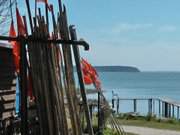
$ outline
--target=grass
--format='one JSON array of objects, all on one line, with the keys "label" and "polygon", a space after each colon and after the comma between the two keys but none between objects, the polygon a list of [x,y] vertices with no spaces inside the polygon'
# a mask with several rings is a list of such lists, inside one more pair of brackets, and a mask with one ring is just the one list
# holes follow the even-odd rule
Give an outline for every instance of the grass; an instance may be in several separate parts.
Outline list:
[{"label": "grass", "polygon": [[126,116],[122,116],[118,117],[123,125],[127,125],[136,126],[146,127],[160,129],[166,129],[171,130],[180,131],[180,121],[179,121],[175,119],[158,119],[155,117],[145,116],[147,117],[137,116],[130,116],[124,115]]},{"label": "grass", "polygon": [[[107,128],[104,130],[104,134],[102,135],[119,135],[111,129]],[[126,133],[126,135],[138,135],[136,134],[130,133]]]}]

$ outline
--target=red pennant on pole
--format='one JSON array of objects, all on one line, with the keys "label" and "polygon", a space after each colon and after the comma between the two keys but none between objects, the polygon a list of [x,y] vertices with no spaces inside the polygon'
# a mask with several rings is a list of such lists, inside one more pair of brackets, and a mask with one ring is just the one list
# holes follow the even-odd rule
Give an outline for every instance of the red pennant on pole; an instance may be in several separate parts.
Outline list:
[{"label": "red pennant on pole", "polygon": [[84,83],[88,85],[93,84],[94,84],[97,89],[100,90],[101,88],[101,84],[99,79],[98,78],[98,74],[94,67],[91,67],[93,66],[86,61],[87,60],[82,59],[81,62],[83,75],[84,81]]},{"label": "red pennant on pole", "polygon": [[[19,65],[20,61],[20,44],[19,46],[18,42],[14,41],[9,41],[11,44],[13,48],[13,57],[16,70],[17,73],[19,73],[19,69],[20,69]],[[11,37],[16,37],[16,31],[15,30],[13,21],[12,21],[10,26],[9,35]]]}]

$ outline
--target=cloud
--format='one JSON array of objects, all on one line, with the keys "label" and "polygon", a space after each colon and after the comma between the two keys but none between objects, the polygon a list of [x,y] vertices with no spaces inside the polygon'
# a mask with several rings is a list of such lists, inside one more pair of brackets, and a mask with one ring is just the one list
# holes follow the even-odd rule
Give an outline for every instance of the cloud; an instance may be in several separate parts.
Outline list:
[{"label": "cloud", "polygon": [[153,27],[153,25],[149,23],[143,24],[135,24],[125,23],[121,23],[116,25],[112,28],[112,32],[116,33],[127,32],[137,31],[141,30],[145,30]]},{"label": "cloud", "polygon": [[159,28],[159,32],[173,32],[177,30],[177,27],[172,25],[167,25],[163,26]]}]

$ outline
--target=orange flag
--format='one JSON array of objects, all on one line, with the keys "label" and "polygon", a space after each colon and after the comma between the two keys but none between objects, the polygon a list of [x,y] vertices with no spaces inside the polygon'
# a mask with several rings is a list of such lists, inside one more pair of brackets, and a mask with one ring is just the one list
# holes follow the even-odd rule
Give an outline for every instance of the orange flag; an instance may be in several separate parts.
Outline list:
[{"label": "orange flag", "polygon": [[92,84],[93,82],[93,81],[90,74],[89,73],[89,67],[82,59],[81,64],[83,75],[84,83],[88,85]]},{"label": "orange flag", "polygon": [[93,84],[94,84],[97,89],[100,90],[101,88],[101,83],[99,79],[98,78],[98,74],[94,67],[85,60],[82,58],[81,62],[83,75],[84,81],[84,83],[88,85]]},{"label": "orange flag", "polygon": [[[19,65],[20,61],[20,44],[19,46],[18,42],[14,41],[9,41],[11,44],[13,48],[13,57],[16,70],[17,73],[19,73],[19,69],[20,69]],[[16,37],[16,31],[15,30],[13,21],[12,21],[10,26],[9,35],[11,37]]]}]

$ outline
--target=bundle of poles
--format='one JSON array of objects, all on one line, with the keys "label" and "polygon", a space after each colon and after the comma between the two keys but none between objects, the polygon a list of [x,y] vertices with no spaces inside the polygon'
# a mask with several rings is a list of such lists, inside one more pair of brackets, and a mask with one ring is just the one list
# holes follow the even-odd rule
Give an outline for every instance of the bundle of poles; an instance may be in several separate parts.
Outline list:
[{"label": "bundle of poles", "polygon": [[[35,0],[35,16],[32,17],[29,0],[25,0],[28,14],[28,19],[23,15],[23,22],[25,29],[25,35],[20,35],[16,37],[10,37],[0,36],[0,40],[17,41],[20,46],[20,70],[19,74],[20,90],[20,99],[21,135],[26,135],[30,134],[39,135],[84,135],[83,128],[84,123],[81,121],[81,117],[80,99],[82,99],[83,109],[85,115],[88,132],[89,135],[94,135],[92,124],[92,120],[90,114],[85,87],[83,79],[83,75],[81,69],[79,46],[83,46],[85,50],[89,50],[89,45],[84,41],[78,41],[75,27],[72,25],[68,26],[66,7],[62,4],[61,0],[58,0],[59,10],[56,17],[52,5],[51,6],[44,0],[45,4],[45,15],[44,17],[42,11],[39,7],[37,11],[37,0]],[[29,128],[31,127],[28,115],[29,111],[28,104],[28,96],[29,82],[30,80],[35,104],[38,125],[35,133],[29,133],[33,131]],[[98,92],[99,105],[105,101],[106,108],[109,112],[111,110],[102,92]],[[118,123],[111,117],[110,123],[112,127],[118,130],[119,134],[123,132],[117,125]],[[77,70],[78,82],[78,87],[75,82],[73,61],[75,61],[75,65]],[[77,87],[80,88],[81,98],[78,98],[77,93]],[[50,33],[50,19],[51,17],[53,28]],[[99,115],[98,119],[100,119],[100,110],[99,111]],[[28,32],[28,28],[30,28],[30,32]],[[99,109],[102,107],[98,106]]]},{"label": "bundle of poles", "polygon": [[[78,71],[78,76],[83,104],[84,109],[85,111],[87,124],[89,135],[93,135],[94,134],[90,117],[87,101],[85,88],[83,82],[81,70],[80,63],[79,49],[77,44],[72,47],[70,45],[63,43],[60,46],[58,43],[50,42],[52,43],[33,42],[29,42],[28,45],[29,60],[30,66],[26,67],[27,63],[25,60],[21,59],[21,85],[21,110],[27,110],[26,102],[27,98],[26,99],[27,94],[25,90],[27,68],[32,76],[33,92],[35,97],[35,101],[37,106],[37,113],[39,121],[39,133],[42,135],[81,135],[83,131],[82,132],[81,126],[78,106],[79,102],[77,97],[74,74],[73,69],[73,58],[75,59],[76,65]],[[51,13],[53,24],[53,31],[50,35],[49,30],[49,20],[48,7],[49,5],[45,2],[46,16],[42,16],[41,9],[38,9],[38,14],[36,13],[35,17],[31,18],[30,8],[28,0],[26,0],[30,23],[32,31],[32,37],[35,38],[51,39],[56,40],[60,38],[65,41],[77,41],[76,32],[73,26],[69,28],[67,20],[66,7],[59,1],[59,10],[57,18],[57,22],[55,15],[52,5],[51,8]],[[21,111],[22,123],[21,132],[23,135],[28,134],[27,111]],[[25,50],[25,45],[22,43],[21,54],[22,54],[21,58],[24,58],[26,54]]]},{"label": "bundle of poles", "polygon": [[[31,32],[31,34],[28,33],[28,27],[27,18],[23,15],[23,21],[26,31],[25,36],[23,35],[16,37],[8,37],[0,36],[0,40],[4,40],[15,41],[19,42],[20,46],[20,71],[19,75],[20,85],[20,106],[21,128],[21,135],[28,135],[30,130],[29,129],[30,127],[28,117],[28,111],[27,100],[28,92],[27,94],[28,86],[28,80],[32,80],[32,88],[36,106],[38,122],[38,130],[35,134],[46,135],[82,135],[83,133],[81,126],[80,118],[79,113],[79,100],[77,96],[73,68],[73,57],[76,64],[81,95],[85,112],[87,127],[89,135],[93,135],[94,134],[90,117],[85,88],[81,71],[79,48],[79,45],[83,45],[87,51],[90,46],[84,41],[77,41],[76,32],[74,26],[68,26],[66,10],[65,6],[58,0],[59,4],[59,9],[57,19],[56,19],[52,4],[50,12],[48,11],[49,5],[45,1],[45,17],[43,17],[41,11],[40,7],[38,10],[38,14],[35,10],[35,17],[32,17],[30,5],[29,0],[26,0],[26,2]],[[51,13],[53,28],[52,34],[49,31],[50,26],[49,22],[50,16],[48,15]]]}]

